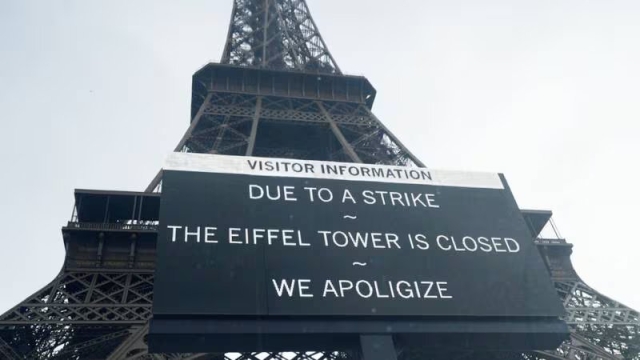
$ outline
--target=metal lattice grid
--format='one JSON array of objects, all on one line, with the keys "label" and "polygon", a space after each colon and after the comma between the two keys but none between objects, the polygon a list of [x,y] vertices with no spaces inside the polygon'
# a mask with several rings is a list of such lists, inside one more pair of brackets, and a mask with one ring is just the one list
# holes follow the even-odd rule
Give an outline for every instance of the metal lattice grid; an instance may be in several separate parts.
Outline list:
[{"label": "metal lattice grid", "polygon": [[341,73],[320,34],[304,0],[234,0],[232,14],[225,47],[222,58],[222,63],[242,66],[336,73]]}]

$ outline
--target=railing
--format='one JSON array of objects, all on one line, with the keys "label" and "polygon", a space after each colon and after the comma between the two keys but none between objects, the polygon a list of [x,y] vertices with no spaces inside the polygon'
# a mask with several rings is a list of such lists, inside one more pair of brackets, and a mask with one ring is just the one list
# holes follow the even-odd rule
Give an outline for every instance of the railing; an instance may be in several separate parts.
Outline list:
[{"label": "railing", "polygon": [[537,245],[568,245],[567,241],[563,238],[558,229],[552,217],[551,217],[544,227],[540,232],[537,238],[534,239],[534,243]]},{"label": "railing", "polygon": [[533,240],[536,245],[566,245],[567,241],[565,239],[553,238],[537,238]]},{"label": "railing", "polygon": [[158,228],[158,222],[151,222],[147,224],[137,224],[115,223],[97,223],[75,222],[68,222],[67,228],[71,229],[88,230],[104,230],[127,231],[151,231],[155,232]]}]

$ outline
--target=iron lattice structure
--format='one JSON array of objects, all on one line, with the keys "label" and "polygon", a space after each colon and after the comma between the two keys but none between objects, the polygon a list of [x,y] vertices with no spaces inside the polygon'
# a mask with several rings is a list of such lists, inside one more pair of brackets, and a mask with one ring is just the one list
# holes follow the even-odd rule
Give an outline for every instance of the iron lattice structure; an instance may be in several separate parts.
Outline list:
[{"label": "iron lattice structure", "polygon": [[[304,0],[235,0],[221,64],[209,64],[194,75],[191,123],[174,151],[418,166],[423,166],[371,112],[376,92],[365,78],[343,75],[321,36]],[[330,352],[222,354],[148,354],[146,342],[153,292],[157,214],[153,214],[161,188],[161,179],[159,174],[144,193],[100,193],[76,192],[76,214],[62,230],[66,253],[64,267],[54,280],[0,317],[0,359],[108,359],[333,360],[360,358],[358,353]],[[572,330],[572,337],[557,350],[518,354],[502,352],[482,353],[450,350],[418,353],[399,349],[400,359],[640,359],[640,314],[592,289],[580,279],[570,263],[571,245],[562,239],[540,239],[538,233],[551,217],[525,213],[525,219],[539,223],[532,227],[532,236],[546,261],[559,294],[567,311],[566,319]],[[93,216],[95,203],[104,207],[104,215]]]}]

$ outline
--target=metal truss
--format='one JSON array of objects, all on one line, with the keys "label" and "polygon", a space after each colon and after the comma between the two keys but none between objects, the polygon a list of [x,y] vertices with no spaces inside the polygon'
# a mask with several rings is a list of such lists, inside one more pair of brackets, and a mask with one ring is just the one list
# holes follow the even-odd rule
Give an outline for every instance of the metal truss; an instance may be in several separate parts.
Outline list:
[{"label": "metal truss", "polygon": [[293,69],[297,70],[330,73],[340,73],[338,66],[321,36],[304,0],[234,0],[233,9],[226,44],[222,58],[222,63],[243,66],[278,69]]},{"label": "metal truss", "polygon": [[567,359],[576,360],[616,360],[625,359],[620,354],[614,355],[593,344],[585,338],[575,333],[571,335],[571,339],[565,342],[555,351],[539,351],[535,353],[538,357],[546,359],[554,359],[563,360]]},{"label": "metal truss", "polygon": [[[238,155],[272,156],[277,155],[301,159],[316,158],[326,160],[334,160],[397,165],[415,165],[418,161],[400,144],[371,112],[366,106],[360,104],[276,97],[258,96],[238,94],[212,93],[207,102],[202,105],[203,109],[193,121],[192,129],[178,151]],[[332,130],[336,138],[333,148],[319,148],[314,155],[310,146],[293,152],[280,146],[284,141],[265,142],[269,147],[254,147],[260,133],[255,134],[252,138],[251,127],[257,117],[259,124],[285,124],[294,126],[317,127],[321,130]],[[327,141],[326,145],[331,145],[332,141]]]},{"label": "metal truss", "polygon": [[559,279],[555,281],[555,285],[567,311],[566,320],[568,324],[575,325],[585,324],[596,325],[607,325],[636,326],[640,324],[640,314],[636,311],[629,308],[607,297],[600,294],[578,279]]},{"label": "metal truss", "polygon": [[[131,335],[131,325],[143,326],[151,316],[151,309],[153,282],[153,272],[118,272],[97,269],[85,271],[64,271],[46,286],[0,317],[0,354],[11,359],[104,359],[122,342]],[[5,355],[13,351],[12,357]]]},{"label": "metal truss", "polygon": [[[192,121],[191,125],[174,151],[230,155],[272,157],[410,166],[424,166],[382,123],[365,104],[361,103],[306,99],[236,93],[210,92]],[[159,176],[148,186],[147,191],[160,191],[161,180]]]},{"label": "metal truss", "polygon": [[64,271],[49,284],[0,317],[0,323],[4,325],[47,324],[72,324],[97,325],[106,323],[129,324],[144,324],[151,316],[152,293],[153,287],[153,272],[140,272]]},{"label": "metal truss", "polygon": [[[573,333],[570,342],[564,344],[556,353],[562,355],[566,359],[588,358],[617,359],[640,359],[640,317],[639,313],[599,293],[587,285],[579,278],[571,279],[554,279],[555,286],[564,304],[567,314],[565,318]],[[574,355],[581,352],[586,355],[580,357]]]},{"label": "metal truss", "polygon": [[556,289],[566,311],[565,319],[572,332],[571,339],[567,341],[554,352],[536,352],[537,356],[558,359],[640,359],[640,313],[624,305],[601,294],[586,284],[575,271],[570,258],[573,245],[562,238],[551,218],[546,225],[550,227],[551,238],[538,238],[534,240],[546,262]]}]

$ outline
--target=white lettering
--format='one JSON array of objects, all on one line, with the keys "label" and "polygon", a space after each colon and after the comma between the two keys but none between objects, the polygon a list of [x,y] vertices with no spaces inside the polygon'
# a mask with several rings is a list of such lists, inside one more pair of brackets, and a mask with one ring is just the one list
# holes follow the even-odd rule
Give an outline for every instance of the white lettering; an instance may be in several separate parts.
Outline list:
[{"label": "white lettering", "polygon": [[175,242],[176,240],[176,234],[177,230],[182,228],[182,226],[177,226],[169,225],[168,228],[172,229],[172,240],[170,241]]},{"label": "white lettering", "polygon": [[218,229],[215,227],[205,227],[205,231],[204,242],[207,243],[218,243],[218,240],[213,239],[214,236],[215,238],[215,231]]},{"label": "white lettering", "polygon": [[292,298],[296,280],[291,280],[290,284],[289,282],[288,284],[287,280],[282,279],[279,286],[275,279],[272,279],[272,282],[277,294],[278,294],[278,297],[282,297],[285,290],[290,298],[291,296]]}]

